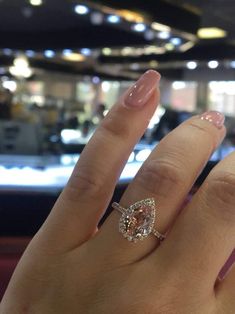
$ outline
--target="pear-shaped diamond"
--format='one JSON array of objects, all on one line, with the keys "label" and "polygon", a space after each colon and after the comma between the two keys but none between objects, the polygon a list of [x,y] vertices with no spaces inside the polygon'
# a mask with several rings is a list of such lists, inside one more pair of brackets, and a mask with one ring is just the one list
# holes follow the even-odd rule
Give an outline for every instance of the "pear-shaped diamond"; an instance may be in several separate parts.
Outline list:
[{"label": "pear-shaped diamond", "polygon": [[155,217],[155,205],[153,199],[147,199],[136,203],[130,206],[122,215],[120,219],[119,226],[119,230],[123,235],[126,238],[130,241],[135,242],[139,240],[142,240],[149,235],[152,231],[154,225]]}]

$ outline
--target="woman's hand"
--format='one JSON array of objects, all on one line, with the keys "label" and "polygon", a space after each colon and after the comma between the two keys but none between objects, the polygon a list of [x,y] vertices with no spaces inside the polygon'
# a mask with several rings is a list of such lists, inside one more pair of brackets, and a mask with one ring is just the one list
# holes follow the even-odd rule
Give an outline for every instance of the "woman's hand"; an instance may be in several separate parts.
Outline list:
[{"label": "woman's hand", "polygon": [[158,84],[160,77],[156,71],[147,71],[133,87],[129,89],[108,114],[83,152],[66,187],[61,194],[48,218],[30,244],[23,256],[12,278],[0,308],[0,314],[19,314],[28,313],[37,314],[58,313],[71,314],[84,313],[99,314],[157,313],[176,314],[224,314],[235,313],[235,269],[232,269],[222,281],[218,280],[218,274],[235,247],[235,155],[231,154],[216,166],[188,205],[179,213],[180,208],[197,177],[213,151],[221,142],[225,134],[222,114],[211,112],[189,119],[164,138],[147,159],[119,203],[125,208],[138,201],[148,198],[154,198],[156,205],[155,229],[163,234],[167,233],[166,239],[160,244],[158,239],[152,233],[142,241],[134,243],[126,240],[117,228],[121,214],[114,210],[97,232],[97,225],[110,200],[118,178],[134,146],[145,130],[159,100]]}]

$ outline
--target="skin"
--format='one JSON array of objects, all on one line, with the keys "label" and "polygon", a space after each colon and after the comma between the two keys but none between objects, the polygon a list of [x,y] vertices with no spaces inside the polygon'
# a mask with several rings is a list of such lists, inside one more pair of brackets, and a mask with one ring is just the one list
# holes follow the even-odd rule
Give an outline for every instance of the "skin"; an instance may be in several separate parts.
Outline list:
[{"label": "skin", "polygon": [[165,137],[148,158],[120,201],[125,207],[139,200],[149,197],[155,197],[158,211],[156,227],[161,233],[168,232],[165,240],[159,245],[157,238],[151,235],[142,242],[129,243],[118,231],[119,212],[113,211],[98,232],[97,225],[111,198],[115,185],[132,149],[145,130],[159,100],[159,92],[157,88],[145,105],[141,108],[128,108],[125,104],[125,94],[108,114],[82,154],[67,185],[60,196],[46,221],[30,243],[16,269],[0,306],[0,314],[50,313],[127,314],[164,314],[235,314],[235,271],[233,267],[222,281],[217,279],[220,270],[234,249],[235,243],[235,205],[235,153],[231,154],[216,166],[188,205],[181,210],[183,202],[197,177],[213,151],[221,142],[225,135],[225,128],[217,128],[209,122],[194,117],[185,122]]}]

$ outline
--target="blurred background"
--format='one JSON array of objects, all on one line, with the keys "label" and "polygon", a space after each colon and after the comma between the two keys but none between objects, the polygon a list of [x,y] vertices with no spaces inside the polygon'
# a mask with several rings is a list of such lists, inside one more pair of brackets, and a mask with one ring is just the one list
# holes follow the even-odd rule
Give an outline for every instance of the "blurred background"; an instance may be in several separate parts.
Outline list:
[{"label": "blurred background", "polygon": [[160,139],[180,123],[191,116],[209,110],[219,110],[226,115],[227,136],[222,145],[212,156],[193,188],[192,193],[196,191],[206,176],[218,161],[234,149],[235,139],[235,6],[234,0],[134,0],[117,1],[23,0],[0,0],[0,202],[0,299],[12,272],[24,248],[46,218],[69,176],[84,147],[99,124],[123,91],[148,69],[155,69],[161,73],[161,102],[144,135],[133,151],[117,185],[114,196],[118,200],[126,187]]}]

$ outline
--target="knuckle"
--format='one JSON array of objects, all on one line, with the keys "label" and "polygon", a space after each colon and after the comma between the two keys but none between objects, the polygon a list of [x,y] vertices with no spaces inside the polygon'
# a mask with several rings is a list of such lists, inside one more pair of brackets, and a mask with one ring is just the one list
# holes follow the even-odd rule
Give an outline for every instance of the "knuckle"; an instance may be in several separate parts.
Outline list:
[{"label": "knuckle", "polygon": [[181,167],[170,161],[164,160],[161,161],[151,160],[144,165],[141,169],[137,177],[136,178],[139,182],[144,188],[146,190],[151,193],[156,194],[160,194],[164,196],[168,195],[170,191],[176,187],[181,187],[184,183],[184,178]]},{"label": "knuckle", "polygon": [[80,168],[77,172],[72,175],[67,184],[65,188],[66,195],[69,200],[73,201],[77,201],[81,199],[82,198],[94,197],[94,196],[99,198],[104,196],[104,192],[105,192],[102,176],[96,175],[94,175],[90,169]]},{"label": "knuckle", "polygon": [[110,138],[108,137],[114,138],[112,137],[124,139],[122,138],[128,138],[131,129],[125,118],[121,117],[119,119],[119,115],[116,111],[116,113],[111,113],[108,115],[106,117],[102,122],[99,128],[99,132],[101,132],[105,135],[104,136]]},{"label": "knuckle", "polygon": [[221,171],[212,175],[208,178],[207,183],[207,188],[205,192],[206,194],[205,199],[208,207],[214,206],[213,207],[219,214],[227,220],[230,221],[233,216],[235,220],[235,174],[228,172]]}]

